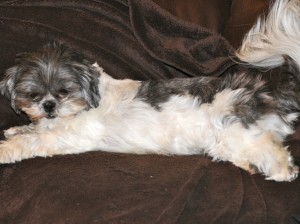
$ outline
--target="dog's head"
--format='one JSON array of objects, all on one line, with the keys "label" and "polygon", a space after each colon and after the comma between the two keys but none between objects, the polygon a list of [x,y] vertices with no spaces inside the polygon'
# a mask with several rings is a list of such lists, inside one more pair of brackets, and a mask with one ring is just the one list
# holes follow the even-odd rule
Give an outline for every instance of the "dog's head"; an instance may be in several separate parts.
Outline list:
[{"label": "dog's head", "polygon": [[36,52],[28,53],[24,53],[17,56],[16,65],[8,69],[5,74],[5,78],[0,83],[0,87],[1,93],[10,99],[12,108],[18,113],[24,112],[34,121],[44,118],[66,117],[75,115],[84,110],[97,107],[99,104],[100,97],[98,89],[99,74],[93,67],[91,62],[86,59],[82,54],[58,42],[54,42],[45,46]]}]

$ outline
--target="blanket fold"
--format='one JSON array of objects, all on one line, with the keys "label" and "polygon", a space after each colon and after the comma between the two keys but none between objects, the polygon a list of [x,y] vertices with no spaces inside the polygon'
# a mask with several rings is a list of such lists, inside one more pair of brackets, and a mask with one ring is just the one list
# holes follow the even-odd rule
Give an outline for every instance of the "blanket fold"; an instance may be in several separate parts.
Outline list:
[{"label": "blanket fold", "polygon": [[135,1],[137,0],[128,0],[132,29],[136,38],[146,51],[156,59],[161,62],[178,70],[182,71],[185,75],[190,77],[204,75],[220,75],[233,63],[228,56],[233,53],[233,49],[227,41],[222,37],[200,26],[183,21],[168,13],[151,1],[145,0]]},{"label": "blanket fold", "polygon": [[32,1],[7,1],[0,4],[0,30],[1,34],[0,45],[7,48],[12,47],[10,51],[1,55],[1,59],[8,58],[0,68],[1,74],[7,66],[13,64],[14,54],[24,51],[30,51],[54,39],[59,39],[77,48],[87,54],[93,60],[97,61],[113,76],[118,78],[149,79],[196,76],[203,75],[219,75],[233,63],[228,57],[231,53],[232,49],[225,39],[209,31],[194,24],[184,22],[173,16],[149,0],[135,1],[96,1],[85,1],[81,0],[71,1],[66,0],[60,1]]}]

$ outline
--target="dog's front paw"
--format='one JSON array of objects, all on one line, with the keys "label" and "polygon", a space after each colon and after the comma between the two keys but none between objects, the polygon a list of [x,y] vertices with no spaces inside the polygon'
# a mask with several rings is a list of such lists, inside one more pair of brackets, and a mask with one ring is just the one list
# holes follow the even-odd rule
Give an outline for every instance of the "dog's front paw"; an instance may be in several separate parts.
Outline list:
[{"label": "dog's front paw", "polygon": [[266,178],[268,180],[282,181],[286,181],[290,182],[294,180],[298,177],[299,171],[299,167],[295,165],[291,166],[290,166],[286,169],[282,169],[281,172],[277,173],[274,174]]},{"label": "dog's front paw", "polygon": [[23,134],[31,132],[34,128],[32,124],[31,125],[27,125],[21,126],[12,127],[4,131],[4,134],[5,138],[9,139],[10,138],[16,135]]},{"label": "dog's front paw", "polygon": [[4,135],[6,139],[7,137],[7,139],[12,137],[13,136],[18,135],[16,134],[20,134],[20,127],[13,127],[11,128],[10,128],[4,131]]}]

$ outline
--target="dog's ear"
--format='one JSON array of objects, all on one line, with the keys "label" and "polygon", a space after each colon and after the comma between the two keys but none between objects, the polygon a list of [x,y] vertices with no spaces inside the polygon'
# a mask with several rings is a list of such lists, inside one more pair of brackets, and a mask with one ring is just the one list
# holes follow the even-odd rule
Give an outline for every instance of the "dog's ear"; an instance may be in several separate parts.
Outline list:
[{"label": "dog's ear", "polygon": [[18,72],[18,66],[14,66],[6,70],[4,78],[0,83],[0,91],[2,95],[3,95],[11,101],[11,106],[17,114],[20,114],[20,112],[15,106],[15,99],[16,95],[15,90],[15,83]]},{"label": "dog's ear", "polygon": [[82,88],[82,91],[83,95],[88,103],[90,107],[95,108],[99,106],[100,96],[100,95],[98,87],[99,83],[99,78],[100,74],[90,65],[91,66],[86,66],[82,71],[82,72],[79,76],[79,81]]},{"label": "dog's ear", "polygon": [[0,88],[1,94],[8,98],[9,99],[13,98],[12,97],[14,86],[15,81],[17,74],[17,67],[15,66],[16,67],[12,67],[6,70],[4,77],[4,78],[0,83]]},{"label": "dog's ear", "polygon": [[80,52],[75,49],[69,47],[60,42],[59,43],[55,42],[57,43],[53,43],[54,48],[58,49],[61,52],[62,56],[61,56],[64,61],[75,74],[81,86],[83,96],[91,108],[95,108],[99,106],[100,96],[98,88],[99,78],[100,74],[96,71],[91,62]]}]

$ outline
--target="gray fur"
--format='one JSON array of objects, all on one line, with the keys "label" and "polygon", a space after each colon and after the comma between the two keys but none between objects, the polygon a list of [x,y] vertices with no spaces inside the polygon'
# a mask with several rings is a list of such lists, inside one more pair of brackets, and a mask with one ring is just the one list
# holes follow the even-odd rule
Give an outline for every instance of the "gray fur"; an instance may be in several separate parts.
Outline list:
[{"label": "gray fur", "polygon": [[100,99],[100,95],[98,90],[99,74],[93,67],[91,62],[88,61],[83,55],[72,49],[58,42],[54,42],[46,45],[41,49],[32,53],[25,53],[18,55],[15,66],[7,70],[5,76],[4,80],[0,82],[1,93],[11,100],[12,107],[17,113],[25,107],[29,108],[33,102],[37,103],[43,99],[46,95],[50,95],[54,97],[57,102],[62,101],[68,98],[68,100],[77,101],[82,104],[86,103],[88,108],[93,108],[98,107]]},{"label": "gray fur", "polygon": [[238,99],[236,99],[232,114],[224,119],[224,123],[231,121],[239,120],[246,128],[251,124],[255,123],[262,115],[274,113],[281,115],[283,121],[285,121],[288,114],[300,111],[300,79],[298,67],[290,58],[285,57],[286,64],[276,73],[277,79],[277,83],[266,79],[267,75],[255,68],[242,65],[238,65],[230,71],[225,72],[222,77],[204,77],[184,79],[179,79],[152,81],[147,81],[143,82],[138,92],[136,97],[148,103],[156,109],[160,111],[160,104],[167,102],[172,95],[188,95],[192,97],[198,98],[199,103],[211,103],[214,99],[216,94],[225,89],[235,90],[240,89],[242,90]]},{"label": "gray fur", "polygon": [[137,98],[141,98],[144,101],[148,103],[156,109],[159,110],[160,108],[160,104],[166,102],[173,95],[189,95],[193,97],[197,97],[200,103],[210,103],[213,99],[213,97],[217,90],[215,87],[219,84],[220,80],[218,78],[206,77],[198,77],[196,78],[177,78],[169,80],[152,80],[143,82],[136,96]]}]

